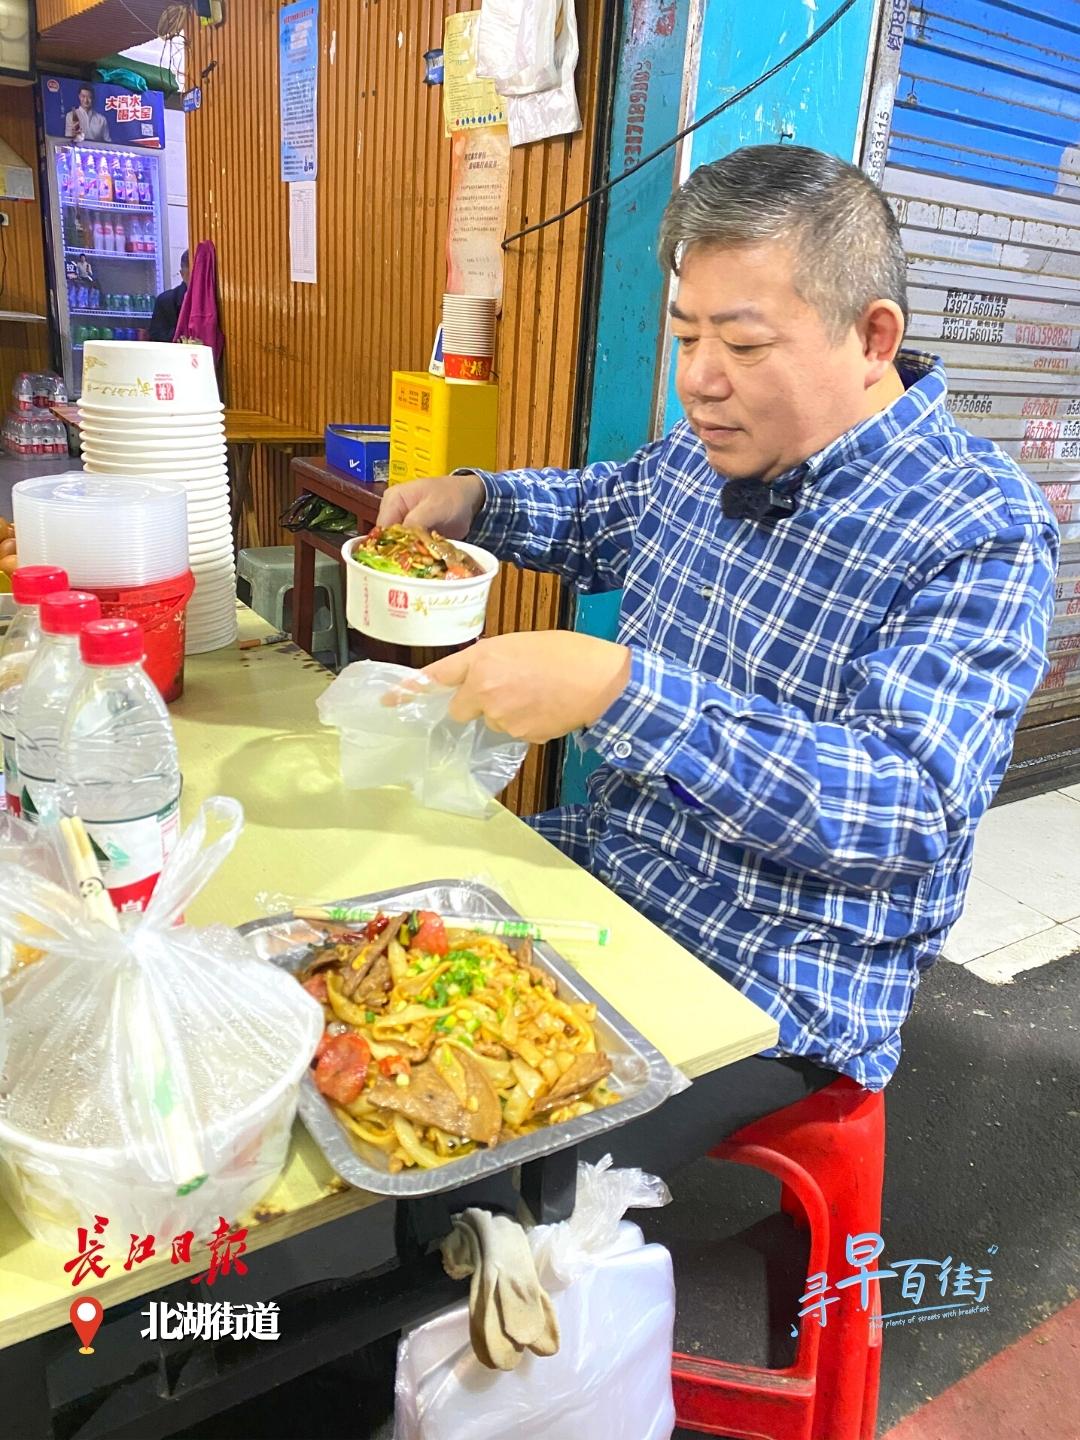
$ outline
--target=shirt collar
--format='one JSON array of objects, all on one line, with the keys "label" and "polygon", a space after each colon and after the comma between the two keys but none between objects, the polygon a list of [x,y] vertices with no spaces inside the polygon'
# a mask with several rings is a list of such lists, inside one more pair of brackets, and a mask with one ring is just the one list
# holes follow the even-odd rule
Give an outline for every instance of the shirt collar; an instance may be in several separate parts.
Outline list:
[{"label": "shirt collar", "polygon": [[858,424],[772,483],[774,488],[788,494],[804,485],[815,483],[834,470],[880,451],[887,444],[921,427],[933,413],[944,408],[948,387],[944,367],[940,358],[924,352],[900,351],[895,363],[905,386],[905,393],[884,410]]}]

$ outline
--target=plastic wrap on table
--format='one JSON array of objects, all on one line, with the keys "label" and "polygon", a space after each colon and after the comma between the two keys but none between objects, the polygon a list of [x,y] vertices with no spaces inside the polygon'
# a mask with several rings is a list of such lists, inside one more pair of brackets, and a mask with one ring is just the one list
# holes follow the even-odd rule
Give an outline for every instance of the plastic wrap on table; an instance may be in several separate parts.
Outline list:
[{"label": "plastic wrap on table", "polygon": [[6,988],[8,1048],[0,1104],[0,1186],[27,1229],[47,1244],[70,1247],[77,1228],[95,1214],[110,1218],[106,1244],[126,1251],[131,1235],[207,1234],[221,1217],[234,1218],[259,1199],[284,1165],[300,1082],[324,1027],[320,1006],[255,954],[250,944],[225,925],[196,929],[177,922],[233,847],[243,823],[239,804],[220,798],[206,803],[168,861],[147,909],[120,932],[90,918],[72,893],[18,864],[0,865],[0,938],[19,945],[35,938],[45,956],[9,979]]},{"label": "plastic wrap on table", "polygon": [[[342,780],[349,790],[399,786],[409,788],[420,803],[428,808],[468,816],[484,816],[492,799],[514,779],[529,747],[494,731],[478,719],[461,726],[447,715],[455,690],[432,683],[421,672],[390,664],[363,660],[345,668],[316,702],[322,723],[339,729]],[[407,698],[393,705],[385,702],[404,693]]]},{"label": "plastic wrap on table", "polygon": [[399,1346],[396,1382],[395,1440],[574,1440],[667,1440],[675,1424],[670,1368],[675,1311],[675,1293],[670,1255],[661,1245],[645,1244],[639,1227],[622,1219],[627,1209],[663,1204],[670,1198],[661,1181],[638,1170],[612,1170],[607,1156],[598,1166],[578,1165],[576,1210],[565,1223],[534,1229],[529,1236],[539,1281],[551,1298],[561,1335],[557,1354],[545,1358],[526,1353],[515,1369],[497,1374],[481,1365],[470,1347],[468,1304],[462,1302],[405,1334]]},{"label": "plastic wrap on table", "polygon": [[[329,1163],[348,1183],[377,1193],[400,1196],[440,1193],[558,1151],[647,1115],[690,1082],[548,943],[534,944],[533,962],[555,978],[561,998],[595,1005],[597,1044],[612,1060],[612,1082],[622,1097],[617,1103],[472,1153],[434,1168],[391,1173],[387,1153],[348,1133],[308,1075],[301,1085],[299,1114]],[[423,909],[460,917],[497,915],[522,919],[496,890],[469,881],[437,880],[422,885],[341,900],[336,905],[394,912]],[[307,962],[311,946],[326,938],[317,923],[279,914],[240,927],[262,957],[290,972],[299,972]]]}]

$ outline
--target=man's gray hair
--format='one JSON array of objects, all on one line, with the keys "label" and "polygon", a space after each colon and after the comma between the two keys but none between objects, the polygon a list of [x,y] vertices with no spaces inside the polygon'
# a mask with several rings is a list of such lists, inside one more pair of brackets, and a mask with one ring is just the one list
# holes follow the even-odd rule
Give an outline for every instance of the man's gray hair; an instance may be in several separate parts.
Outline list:
[{"label": "man's gray hair", "polygon": [[874,299],[894,300],[907,320],[906,261],[897,220],[883,192],[856,167],[818,150],[783,144],[745,147],[695,170],[667,205],[660,228],[659,259],[664,268],[678,274],[683,256],[693,248],[726,249],[774,241],[786,242],[793,256],[795,286],[802,297],[819,311],[834,338],[839,340]]}]

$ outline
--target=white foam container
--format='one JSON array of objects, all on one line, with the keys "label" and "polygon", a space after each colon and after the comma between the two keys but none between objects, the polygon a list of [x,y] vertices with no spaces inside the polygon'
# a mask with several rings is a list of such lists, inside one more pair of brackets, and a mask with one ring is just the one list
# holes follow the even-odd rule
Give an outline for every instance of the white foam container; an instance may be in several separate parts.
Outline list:
[{"label": "white foam container", "polygon": [[464,644],[482,634],[489,594],[500,563],[495,556],[479,547],[463,542],[454,542],[483,567],[483,575],[458,580],[418,579],[380,572],[356,561],[351,554],[364,537],[350,537],[340,551],[346,566],[347,592],[346,611],[349,624],[371,638],[397,644],[442,647]]}]

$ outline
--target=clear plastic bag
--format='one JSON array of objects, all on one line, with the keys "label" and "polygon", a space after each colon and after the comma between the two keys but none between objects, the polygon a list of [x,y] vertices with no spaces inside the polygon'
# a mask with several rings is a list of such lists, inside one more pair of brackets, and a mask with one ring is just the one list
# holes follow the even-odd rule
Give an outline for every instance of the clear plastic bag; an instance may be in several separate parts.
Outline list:
[{"label": "clear plastic bag", "polygon": [[670,1373],[676,1296],[670,1256],[664,1246],[645,1244],[639,1227],[622,1219],[626,1209],[663,1205],[671,1198],[662,1182],[637,1170],[614,1170],[607,1156],[598,1166],[579,1164],[577,1202],[573,1216],[563,1224],[535,1228],[529,1236],[540,1282],[549,1293],[559,1322],[560,1344],[557,1355],[541,1358],[527,1353],[512,1372],[495,1372],[482,1366],[470,1349],[468,1304],[459,1304],[405,1334],[398,1348],[394,1440],[597,1440],[669,1440],[675,1422]]},{"label": "clear plastic bag", "polygon": [[[514,779],[529,747],[494,731],[478,719],[462,726],[449,719],[448,712],[454,689],[434,684],[417,670],[365,660],[346,667],[316,701],[322,723],[339,729],[341,773],[347,789],[366,789],[392,785],[408,787],[420,803],[428,808],[468,816],[484,816],[492,799]],[[403,703],[388,705],[384,700],[407,685],[412,693]]]},{"label": "clear plastic bag", "polygon": [[0,937],[15,944],[35,943],[45,955],[10,977],[5,987],[9,1045],[0,1098],[0,1186],[27,1229],[44,1243],[71,1248],[76,1228],[95,1214],[110,1218],[106,1242],[126,1252],[130,1235],[208,1234],[221,1215],[233,1220],[265,1193],[284,1163],[301,1080],[323,1029],[322,1009],[290,976],[261,960],[247,941],[226,925],[195,929],[176,922],[232,849],[242,827],[242,809],[233,799],[209,800],[170,856],[146,912],[132,917],[122,933],[90,918],[74,894],[22,865],[0,863]]}]

